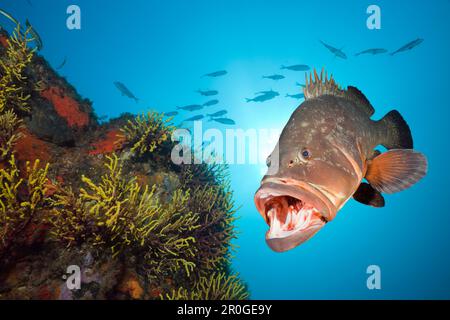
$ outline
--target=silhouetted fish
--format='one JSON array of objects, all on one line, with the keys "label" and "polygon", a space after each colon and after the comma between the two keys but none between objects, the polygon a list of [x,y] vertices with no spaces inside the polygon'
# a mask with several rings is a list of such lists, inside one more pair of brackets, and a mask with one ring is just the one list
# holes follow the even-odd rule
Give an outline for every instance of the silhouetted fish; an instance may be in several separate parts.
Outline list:
[{"label": "silhouetted fish", "polygon": [[296,85],[301,87],[305,87],[305,85],[298,82],[296,82]]},{"label": "silhouetted fish", "polygon": [[210,73],[203,75],[205,77],[217,77],[222,76],[227,74],[227,71],[225,70],[222,70],[218,71]]},{"label": "silhouetted fish", "polygon": [[203,96],[213,96],[218,94],[218,91],[216,90],[204,90],[206,91],[200,90],[195,91],[199,93]]},{"label": "silhouetted fish", "polygon": [[304,94],[300,93],[298,94],[286,94],[285,98],[286,97],[288,97],[296,99],[300,99],[304,98]]},{"label": "silhouetted fish", "polygon": [[226,110],[221,110],[214,113],[210,114],[207,114],[207,116],[211,117],[209,118],[219,117],[224,115],[228,113],[228,111]]},{"label": "silhouetted fish", "polygon": [[368,49],[355,54],[355,56],[358,56],[364,54],[370,54],[374,55],[386,53],[387,51],[386,49],[380,48],[371,48],[373,49]]},{"label": "silhouetted fish", "polygon": [[67,57],[65,57],[61,64],[57,67],[55,68],[58,70],[64,67],[66,63],[67,59]]},{"label": "silhouetted fish", "polygon": [[293,71],[307,71],[311,68],[307,65],[299,64],[298,65],[294,65],[286,66],[282,65],[280,69],[285,69]]},{"label": "silhouetted fish", "polygon": [[424,39],[419,38],[417,39],[412,41],[399,48],[399,49],[395,51],[390,54],[392,56],[398,53],[410,50],[421,44],[424,40]]},{"label": "silhouetted fish", "polygon": [[278,74],[273,74],[275,75],[265,76],[261,77],[267,79],[276,80],[274,81],[280,80],[285,78],[285,76]]},{"label": "silhouetted fish", "polygon": [[189,105],[181,107],[177,107],[177,109],[185,110],[188,111],[194,111],[202,109],[203,107],[202,105],[194,104],[193,105]]},{"label": "silhouetted fish", "polygon": [[113,83],[121,93],[123,96],[127,96],[128,98],[133,99],[137,102],[139,101],[139,99],[122,83],[117,81]]},{"label": "silhouetted fish", "polygon": [[235,123],[235,121],[231,119],[227,118],[213,118],[212,120],[222,124],[230,125],[234,125]]},{"label": "silhouetted fish", "polygon": [[268,94],[272,92],[272,90],[270,91],[263,91],[255,92],[255,95],[266,94]]},{"label": "silhouetted fish", "polygon": [[178,115],[180,113],[177,111],[172,111],[170,112],[164,113],[165,116],[169,117]]},{"label": "silhouetted fish", "polygon": [[184,122],[197,121],[202,119],[205,117],[202,115],[197,115],[192,117],[191,117],[182,121],[182,123]]},{"label": "silhouetted fish", "polygon": [[210,100],[204,103],[203,106],[211,106],[215,105],[219,103],[219,100],[215,99],[211,100]]},{"label": "silhouetted fish", "polygon": [[331,52],[337,57],[339,57],[343,59],[347,59],[347,58],[346,54],[341,50],[343,49],[338,49],[332,46],[327,44],[320,40],[321,43]]},{"label": "silhouetted fish", "polygon": [[255,95],[264,94],[275,94],[279,93],[275,91],[271,89],[272,90],[262,91],[256,92]]},{"label": "silhouetted fish", "polygon": [[271,90],[272,91],[267,91],[258,96],[254,98],[248,99],[250,98],[246,98],[246,102],[264,102],[272,99],[279,95],[279,93]]}]

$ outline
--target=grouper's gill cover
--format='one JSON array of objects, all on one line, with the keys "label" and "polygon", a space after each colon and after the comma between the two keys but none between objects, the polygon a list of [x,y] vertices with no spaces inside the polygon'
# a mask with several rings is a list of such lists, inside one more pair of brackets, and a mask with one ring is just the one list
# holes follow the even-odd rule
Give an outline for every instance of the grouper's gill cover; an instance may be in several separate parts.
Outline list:
[{"label": "grouper's gill cover", "polygon": [[[345,91],[322,72],[320,76],[314,70],[314,77],[307,78],[304,90],[305,100],[294,112],[283,130],[277,145],[268,159],[268,171],[255,195],[255,203],[258,210],[270,227],[265,237],[268,244],[274,251],[285,251],[293,248],[309,239],[328,222],[334,219],[337,213],[352,196],[359,202],[376,207],[384,207],[384,199],[381,193],[392,193],[406,189],[421,179],[427,172],[427,161],[424,155],[414,150],[410,129],[399,113],[394,110],[378,121],[370,120],[375,110],[365,96],[356,87],[348,87]],[[375,149],[379,145],[386,147],[389,151],[381,153]],[[365,178],[368,183],[361,181]]]}]

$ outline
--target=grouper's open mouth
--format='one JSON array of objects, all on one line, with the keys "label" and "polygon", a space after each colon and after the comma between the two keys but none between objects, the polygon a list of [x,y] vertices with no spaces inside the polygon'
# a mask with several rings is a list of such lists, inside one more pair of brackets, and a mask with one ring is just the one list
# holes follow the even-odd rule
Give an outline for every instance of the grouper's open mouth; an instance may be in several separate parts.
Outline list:
[{"label": "grouper's open mouth", "polygon": [[269,230],[266,234],[266,242],[272,250],[279,252],[287,251],[301,244],[310,238],[323,227],[329,218],[333,216],[334,207],[331,203],[325,196],[308,184],[275,178],[270,178],[264,180],[262,185],[255,194],[255,203],[258,210],[269,226]]}]

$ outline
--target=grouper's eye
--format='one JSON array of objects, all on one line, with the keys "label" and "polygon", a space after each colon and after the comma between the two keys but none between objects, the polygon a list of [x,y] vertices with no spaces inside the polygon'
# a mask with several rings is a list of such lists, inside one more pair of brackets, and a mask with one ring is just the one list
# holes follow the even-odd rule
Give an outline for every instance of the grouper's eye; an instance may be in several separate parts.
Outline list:
[{"label": "grouper's eye", "polygon": [[310,150],[307,149],[306,148],[302,149],[298,154],[298,158],[302,161],[304,162],[308,161],[311,157],[311,154]]}]

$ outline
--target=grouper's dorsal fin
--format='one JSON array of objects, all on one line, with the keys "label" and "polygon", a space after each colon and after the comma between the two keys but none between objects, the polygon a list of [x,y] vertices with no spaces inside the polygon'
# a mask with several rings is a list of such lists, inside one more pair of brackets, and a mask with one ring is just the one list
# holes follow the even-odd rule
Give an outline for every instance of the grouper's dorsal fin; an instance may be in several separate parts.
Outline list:
[{"label": "grouper's dorsal fin", "polygon": [[345,91],[341,89],[341,88],[335,81],[331,74],[329,80],[326,72],[324,77],[324,74],[323,68],[319,77],[315,68],[313,72],[314,74],[314,78],[311,72],[309,76],[309,81],[307,75],[305,75],[305,87],[303,88],[305,100],[316,98],[323,95],[331,95],[335,96],[344,97],[345,95]]},{"label": "grouper's dorsal fin", "polygon": [[319,76],[315,68],[313,72],[309,74],[309,80],[306,74],[304,93],[305,100],[316,98],[320,96],[327,95],[331,95],[346,98],[352,101],[365,110],[369,116],[373,115],[375,110],[374,109],[366,97],[355,87],[349,86],[346,90],[342,89],[340,85],[337,84],[331,74],[329,80],[327,73],[322,70]]},{"label": "grouper's dorsal fin", "polygon": [[349,99],[353,101],[367,112],[370,117],[374,114],[375,110],[369,101],[366,97],[360,90],[355,87],[349,85],[345,93],[345,96]]}]

